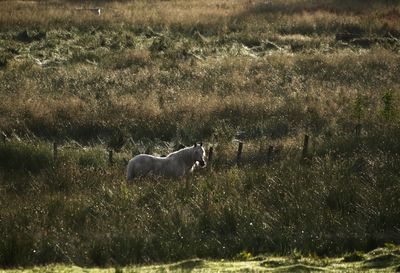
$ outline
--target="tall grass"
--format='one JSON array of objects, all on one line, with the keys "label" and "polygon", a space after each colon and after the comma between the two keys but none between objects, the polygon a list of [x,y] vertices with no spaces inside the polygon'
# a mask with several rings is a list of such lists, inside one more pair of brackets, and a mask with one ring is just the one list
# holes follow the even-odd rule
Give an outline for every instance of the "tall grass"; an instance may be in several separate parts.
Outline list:
[{"label": "tall grass", "polygon": [[[245,250],[253,254],[270,252],[286,254],[298,249],[305,253],[315,252],[319,255],[337,254],[356,249],[367,250],[387,242],[397,242],[396,232],[399,209],[398,183],[399,173],[396,168],[399,163],[397,152],[378,149],[371,151],[364,149],[371,146],[364,142],[352,152],[346,149],[335,151],[335,159],[328,153],[317,154],[306,166],[293,158],[294,153],[284,149],[279,158],[274,160],[272,164],[245,164],[241,167],[217,167],[213,173],[207,171],[179,180],[157,179],[145,179],[126,185],[122,172],[122,161],[112,168],[102,165],[97,158],[94,165],[89,165],[64,154],[61,162],[41,169],[38,174],[27,176],[13,176],[13,170],[5,170],[8,175],[2,176],[2,202],[7,205],[1,210],[2,222],[0,228],[5,236],[1,243],[0,260],[2,266],[27,265],[60,262],[91,266],[170,261],[194,257],[215,258],[230,258]],[[12,188],[7,185],[17,182],[24,183],[24,187]]]}]

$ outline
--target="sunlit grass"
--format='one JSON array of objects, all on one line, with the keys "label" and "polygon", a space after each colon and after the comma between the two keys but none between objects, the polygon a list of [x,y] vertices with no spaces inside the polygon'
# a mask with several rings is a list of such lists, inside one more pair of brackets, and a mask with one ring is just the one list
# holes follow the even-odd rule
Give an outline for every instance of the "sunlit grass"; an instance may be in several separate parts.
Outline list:
[{"label": "sunlit grass", "polygon": [[[106,268],[84,268],[76,266],[60,265],[54,265],[22,269],[6,270],[0,271],[6,273],[14,273],[53,272],[69,272],[73,273],[88,272],[92,273],[111,272],[196,272],[292,272],[318,272],[322,271],[337,272],[378,272],[391,272],[396,271],[399,267],[399,261],[400,257],[396,254],[396,249],[391,249],[380,248],[365,254],[366,258],[362,261],[345,261],[342,257],[330,258],[322,258],[314,256],[303,256],[294,254],[293,256],[263,256],[261,255],[246,261],[213,260],[191,259],[169,264],[165,264]],[[384,252],[387,254],[375,254],[374,252]],[[393,257],[387,259],[384,257]]]}]

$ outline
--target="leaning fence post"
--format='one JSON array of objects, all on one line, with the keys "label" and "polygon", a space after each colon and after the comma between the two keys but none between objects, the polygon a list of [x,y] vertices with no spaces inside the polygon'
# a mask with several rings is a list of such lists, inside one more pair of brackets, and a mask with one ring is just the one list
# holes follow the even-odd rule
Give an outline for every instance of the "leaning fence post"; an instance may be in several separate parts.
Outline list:
[{"label": "leaning fence post", "polygon": [[302,154],[302,158],[305,159],[308,157],[308,149],[309,141],[309,137],[310,136],[306,135],[304,137],[303,149]]},{"label": "leaning fence post", "polygon": [[54,142],[53,145],[53,160],[56,160],[57,159],[58,147],[57,142]]},{"label": "leaning fence post", "polygon": [[271,145],[269,145],[267,155],[267,164],[270,164],[272,160],[273,148],[273,146]]},{"label": "leaning fence post", "polygon": [[237,152],[236,163],[238,166],[241,160],[242,153],[243,147],[243,142],[239,142],[238,150]]},{"label": "leaning fence post", "polygon": [[113,163],[113,151],[111,150],[109,150],[108,157],[109,165],[112,165]]}]

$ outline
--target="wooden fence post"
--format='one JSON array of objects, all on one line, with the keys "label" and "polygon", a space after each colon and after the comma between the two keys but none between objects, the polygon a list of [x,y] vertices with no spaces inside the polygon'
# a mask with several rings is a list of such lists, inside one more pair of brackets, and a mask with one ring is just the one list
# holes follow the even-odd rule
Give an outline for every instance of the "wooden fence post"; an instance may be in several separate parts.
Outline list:
[{"label": "wooden fence post", "polygon": [[307,135],[304,136],[304,141],[302,155],[302,159],[306,159],[308,156],[308,150],[309,140],[309,136]]},{"label": "wooden fence post", "polygon": [[358,138],[360,136],[362,131],[362,127],[361,123],[358,123],[355,128],[355,133]]},{"label": "wooden fence post", "polygon": [[273,146],[271,145],[269,145],[267,155],[267,164],[270,164],[272,161],[273,150]]},{"label": "wooden fence post", "polygon": [[108,157],[109,165],[112,165],[113,163],[113,150],[109,150]]},{"label": "wooden fence post", "polygon": [[210,146],[208,152],[208,158],[207,156],[208,161],[207,163],[209,167],[209,170],[212,170],[212,166],[213,154],[213,148],[214,147]]},{"label": "wooden fence post", "polygon": [[236,164],[239,165],[241,160],[243,147],[243,142],[239,142],[238,151],[237,150]]},{"label": "wooden fence post", "polygon": [[58,147],[57,142],[54,142],[53,145],[53,160],[56,160],[57,159]]},{"label": "wooden fence post", "polygon": [[150,154],[151,153],[151,149],[150,146],[148,146],[145,151],[144,153],[146,154]]}]

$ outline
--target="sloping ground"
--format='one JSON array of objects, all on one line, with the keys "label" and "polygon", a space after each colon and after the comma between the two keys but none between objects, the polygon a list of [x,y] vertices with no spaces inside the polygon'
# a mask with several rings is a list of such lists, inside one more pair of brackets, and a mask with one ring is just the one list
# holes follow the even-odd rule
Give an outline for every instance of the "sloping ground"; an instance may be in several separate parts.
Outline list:
[{"label": "sloping ground", "polygon": [[137,266],[121,268],[107,268],[103,269],[95,268],[90,269],[73,266],[53,265],[42,267],[37,267],[26,269],[0,270],[1,273],[40,272],[54,272],[73,273],[88,272],[92,273],[103,272],[114,272],[118,273],[123,272],[400,272],[400,247],[390,245],[384,248],[379,248],[365,254],[358,252],[352,253],[343,257],[335,258],[302,257],[298,255],[287,257],[257,257],[244,261],[209,261],[198,259],[187,260],[171,264],[146,266]]}]

